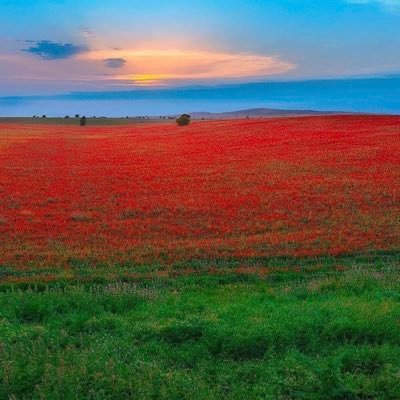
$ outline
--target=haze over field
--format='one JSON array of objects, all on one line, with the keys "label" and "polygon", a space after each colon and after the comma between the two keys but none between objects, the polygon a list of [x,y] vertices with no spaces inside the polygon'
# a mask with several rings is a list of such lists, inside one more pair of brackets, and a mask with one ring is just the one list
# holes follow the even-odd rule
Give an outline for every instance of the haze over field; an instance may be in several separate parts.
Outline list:
[{"label": "haze over field", "polygon": [[226,112],[252,108],[269,108],[278,109],[358,112],[400,114],[400,78],[380,79],[334,80],[317,81],[254,83],[205,87],[194,87],[159,89],[136,89],[128,91],[76,93],[52,96],[10,97],[0,99],[0,116],[24,116],[41,115],[45,113],[49,116],[63,116],[67,114],[74,115],[78,112],[89,115],[103,115],[116,117],[142,115],[162,115],[177,114],[183,112]]}]

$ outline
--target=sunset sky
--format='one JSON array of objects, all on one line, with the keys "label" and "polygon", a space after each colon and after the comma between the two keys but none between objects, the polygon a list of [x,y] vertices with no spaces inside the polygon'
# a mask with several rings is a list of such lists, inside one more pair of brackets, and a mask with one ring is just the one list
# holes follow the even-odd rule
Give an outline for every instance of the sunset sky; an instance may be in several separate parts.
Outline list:
[{"label": "sunset sky", "polygon": [[75,91],[121,90],[139,87],[160,87],[255,81],[342,77],[358,75],[395,74],[400,73],[400,0],[312,0],[195,0],[189,1],[167,0],[83,0],[78,3],[74,0],[2,0],[0,4],[0,96],[36,94],[51,94]]}]

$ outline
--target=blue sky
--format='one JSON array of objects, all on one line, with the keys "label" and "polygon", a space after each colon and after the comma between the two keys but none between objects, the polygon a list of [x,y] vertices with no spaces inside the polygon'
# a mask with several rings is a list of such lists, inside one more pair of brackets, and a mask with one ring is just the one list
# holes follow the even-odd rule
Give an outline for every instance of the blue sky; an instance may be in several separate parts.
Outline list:
[{"label": "blue sky", "polygon": [[30,4],[25,0],[1,0],[0,8],[0,96],[61,93],[79,91],[131,90],[138,87],[143,88],[283,80],[400,74],[400,0],[326,0],[322,1],[294,0],[197,0],[193,1],[163,0],[136,1],[132,0],[82,0],[78,2],[70,0],[36,0]]}]

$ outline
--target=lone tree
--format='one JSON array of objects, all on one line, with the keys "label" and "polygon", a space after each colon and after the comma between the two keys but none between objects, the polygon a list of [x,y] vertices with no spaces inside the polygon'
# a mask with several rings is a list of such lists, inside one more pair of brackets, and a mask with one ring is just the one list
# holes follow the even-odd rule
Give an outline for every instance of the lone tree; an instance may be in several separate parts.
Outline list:
[{"label": "lone tree", "polygon": [[77,114],[76,113],[75,118],[79,118],[80,116],[81,115]]},{"label": "lone tree", "polygon": [[191,120],[191,116],[187,114],[183,114],[178,118],[176,119],[176,123],[180,126],[185,126],[190,124]]},{"label": "lone tree", "polygon": [[83,115],[80,119],[80,126],[86,126],[86,117],[84,116]]}]

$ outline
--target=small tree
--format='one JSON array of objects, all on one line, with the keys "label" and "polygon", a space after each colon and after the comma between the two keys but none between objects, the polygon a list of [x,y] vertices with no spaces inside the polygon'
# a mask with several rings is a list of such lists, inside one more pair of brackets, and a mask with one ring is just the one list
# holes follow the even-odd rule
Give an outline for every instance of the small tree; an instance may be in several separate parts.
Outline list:
[{"label": "small tree", "polygon": [[185,126],[190,124],[191,120],[190,121],[191,116],[187,114],[183,114],[178,118],[176,119],[176,123],[180,126]]},{"label": "small tree", "polygon": [[81,115],[77,114],[76,113],[75,118],[79,118],[80,116]]},{"label": "small tree", "polygon": [[84,116],[83,115],[80,119],[80,126],[86,126],[86,117]]},{"label": "small tree", "polygon": [[43,119],[48,117],[46,115],[42,115],[41,119],[42,117]]}]

